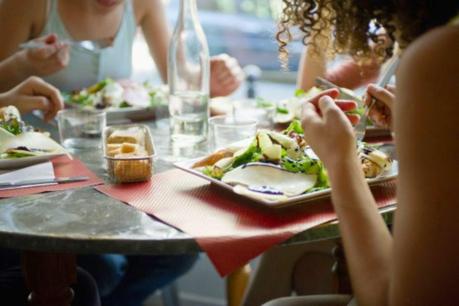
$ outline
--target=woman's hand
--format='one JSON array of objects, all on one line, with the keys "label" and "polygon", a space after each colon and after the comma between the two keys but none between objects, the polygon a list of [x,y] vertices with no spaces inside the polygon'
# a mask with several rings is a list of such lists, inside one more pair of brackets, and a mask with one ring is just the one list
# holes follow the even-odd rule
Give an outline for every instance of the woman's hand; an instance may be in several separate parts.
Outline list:
[{"label": "woman's hand", "polygon": [[384,88],[371,84],[367,88],[367,94],[365,95],[364,104],[369,105],[373,97],[377,100],[369,112],[369,116],[373,123],[377,126],[385,128],[392,128],[392,112],[394,104],[395,98],[395,87],[391,85],[388,85]]},{"label": "woman's hand", "polygon": [[210,93],[211,97],[226,96],[230,94],[236,90],[240,85],[244,77],[243,72],[238,62],[235,58],[231,57],[226,54],[220,54],[220,55],[212,57],[210,61]]},{"label": "woman's hand", "polygon": [[357,104],[352,101],[335,100],[339,93],[337,89],[328,89],[304,104],[302,115],[302,123],[305,139],[315,152],[331,171],[339,162],[356,158],[356,144],[354,132],[350,121],[358,121],[358,116],[352,115],[346,115],[345,112],[356,108]]},{"label": "woman's hand", "polygon": [[49,35],[35,39],[34,41],[44,45],[41,47],[27,49],[19,51],[18,55],[20,63],[20,67],[23,67],[23,73],[27,76],[35,75],[44,76],[52,74],[59,71],[68,65],[69,59],[69,45],[61,42],[60,43],[56,34],[50,34]]},{"label": "woman's hand", "polygon": [[63,109],[64,105],[63,100],[58,89],[47,83],[37,77],[31,77],[7,92],[0,94],[0,106],[4,106],[13,105],[17,107],[21,113],[27,113],[37,109],[43,111],[45,121],[48,121],[55,117],[55,116],[59,110]]}]

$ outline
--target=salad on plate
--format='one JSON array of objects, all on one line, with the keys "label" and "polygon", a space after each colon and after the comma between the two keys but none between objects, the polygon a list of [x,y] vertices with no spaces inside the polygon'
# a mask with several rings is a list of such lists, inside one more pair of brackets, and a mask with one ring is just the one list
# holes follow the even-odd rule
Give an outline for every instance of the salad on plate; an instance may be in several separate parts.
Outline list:
[{"label": "salad on plate", "polygon": [[87,88],[81,90],[77,90],[71,93],[64,94],[64,100],[69,104],[91,109],[103,109],[111,111],[133,108],[143,109],[148,108],[152,108],[164,102],[167,97],[167,87],[163,86],[159,87],[154,87],[147,83],[140,84],[130,80],[114,80],[107,78]]},{"label": "salad on plate", "polygon": [[[263,129],[258,130],[254,138],[217,151],[208,156],[193,163],[190,168],[209,178],[231,186],[234,192],[256,199],[272,201],[284,201],[291,198],[322,191],[330,188],[327,172],[324,166],[305,141],[301,125],[298,120],[294,120],[287,129],[281,132]],[[392,166],[393,161],[387,154],[365,143],[360,143],[358,150],[363,172],[368,179],[377,179],[383,176]]]},{"label": "salad on plate", "polygon": [[66,154],[66,150],[49,137],[49,133],[37,131],[32,127],[28,125],[23,121],[17,108],[13,106],[9,106],[0,108],[0,160],[23,159],[49,155],[57,155]]}]

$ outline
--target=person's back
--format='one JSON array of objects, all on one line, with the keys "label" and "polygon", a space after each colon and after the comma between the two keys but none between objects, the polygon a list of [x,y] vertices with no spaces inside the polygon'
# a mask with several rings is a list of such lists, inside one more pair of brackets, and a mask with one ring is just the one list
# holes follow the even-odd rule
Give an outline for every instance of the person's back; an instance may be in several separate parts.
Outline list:
[{"label": "person's back", "polygon": [[[350,3],[348,7],[341,7],[339,1],[332,1],[332,6],[343,9],[335,12],[341,17],[347,13],[348,19],[338,26],[337,34],[341,39],[340,44],[346,45],[356,57],[365,53],[367,29],[363,25],[373,19],[386,25],[394,21],[398,28],[386,28],[406,47],[398,70],[393,117],[399,170],[397,193],[398,206],[392,238],[377,210],[372,195],[358,167],[353,128],[339,108],[339,103],[327,95],[313,101],[320,110],[320,115],[313,104],[305,104],[303,115],[303,126],[306,133],[305,138],[326,165],[331,180],[333,204],[340,220],[340,228],[354,291],[358,305],[459,305],[459,293],[456,288],[459,281],[459,248],[453,243],[459,231],[459,194],[454,191],[458,183],[459,127],[455,122],[459,116],[457,83],[459,79],[459,26],[443,26],[459,12],[459,4],[455,1],[445,1],[442,6],[430,7],[430,1],[376,4],[368,3],[364,11],[360,3]],[[271,302],[266,305],[319,305],[318,300],[313,304],[308,304],[312,300],[305,298]],[[304,9],[308,5],[305,0],[301,7],[289,2],[289,12],[307,14]],[[360,8],[361,15],[346,8]]]}]

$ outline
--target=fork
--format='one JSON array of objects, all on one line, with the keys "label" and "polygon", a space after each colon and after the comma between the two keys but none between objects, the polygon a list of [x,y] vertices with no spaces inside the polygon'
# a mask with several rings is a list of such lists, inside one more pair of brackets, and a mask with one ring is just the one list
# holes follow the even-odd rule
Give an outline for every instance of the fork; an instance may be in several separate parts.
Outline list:
[{"label": "fork", "polygon": [[[111,39],[105,38],[106,39],[90,40],[79,40],[65,39],[60,42],[73,46],[79,47],[92,52],[97,53],[101,52],[101,50],[105,48],[110,47],[113,43]],[[39,41],[31,40],[21,44],[18,46],[22,49],[26,49],[41,48],[46,46],[46,43]]]},{"label": "fork", "polygon": [[[371,100],[368,105],[364,104],[364,112],[360,119],[359,123],[355,126],[354,130],[356,135],[357,145],[362,141],[365,135],[368,118],[369,113],[371,109],[377,101],[373,96]],[[389,82],[391,78],[395,72],[398,66],[400,59],[398,55],[394,55],[389,61],[377,84],[380,87],[385,87]]]}]

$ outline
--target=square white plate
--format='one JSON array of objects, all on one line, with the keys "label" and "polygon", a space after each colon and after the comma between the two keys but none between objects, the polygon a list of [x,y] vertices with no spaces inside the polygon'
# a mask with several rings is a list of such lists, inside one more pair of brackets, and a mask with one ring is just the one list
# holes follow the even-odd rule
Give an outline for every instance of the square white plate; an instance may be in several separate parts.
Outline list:
[{"label": "square white plate", "polygon": [[[249,198],[254,201],[267,207],[280,208],[303,203],[310,201],[332,196],[331,195],[331,188],[303,194],[298,196],[292,197],[282,200],[271,200],[252,197],[244,194],[240,196]],[[174,164],[175,167],[202,178],[233,192],[234,192],[234,186],[224,183],[221,181],[206,175],[201,172],[191,168],[193,164],[202,158],[195,159],[179,162]],[[394,160],[390,169],[387,170],[379,176],[375,178],[367,179],[367,181],[370,186],[379,184],[396,178],[398,173],[398,162]]]},{"label": "square white plate", "polygon": [[12,159],[0,159],[0,170],[7,169],[12,169],[21,168],[49,160],[55,157],[67,154],[66,152],[58,152],[60,153],[55,153],[45,154],[38,156],[25,157]]}]

